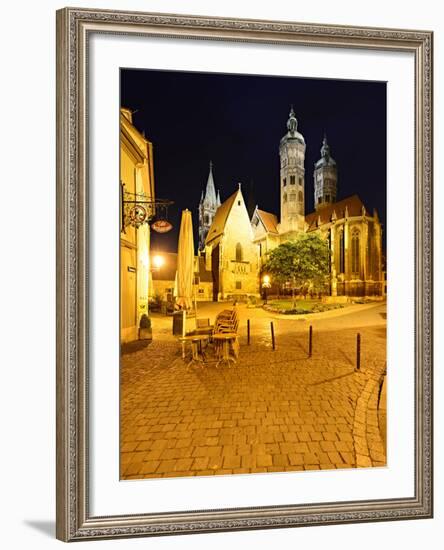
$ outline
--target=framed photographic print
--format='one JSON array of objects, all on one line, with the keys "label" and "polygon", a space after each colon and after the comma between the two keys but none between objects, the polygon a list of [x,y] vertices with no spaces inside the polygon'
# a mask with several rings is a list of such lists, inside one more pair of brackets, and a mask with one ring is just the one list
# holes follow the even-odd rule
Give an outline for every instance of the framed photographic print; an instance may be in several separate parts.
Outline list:
[{"label": "framed photographic print", "polygon": [[57,332],[57,535],[62,541],[421,518],[432,516],[432,32],[66,8],[57,12],[58,327]]}]

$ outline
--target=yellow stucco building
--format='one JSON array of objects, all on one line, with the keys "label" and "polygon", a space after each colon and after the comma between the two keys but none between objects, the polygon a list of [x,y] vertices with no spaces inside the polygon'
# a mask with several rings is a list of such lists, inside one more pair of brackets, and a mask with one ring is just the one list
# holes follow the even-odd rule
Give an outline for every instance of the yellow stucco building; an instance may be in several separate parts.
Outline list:
[{"label": "yellow stucco building", "polygon": [[143,223],[137,228],[127,222],[138,213],[132,210],[132,203],[123,204],[123,200],[134,200],[136,196],[142,197],[146,200],[154,200],[153,146],[133,125],[132,114],[130,110],[123,108],[120,111],[120,183],[121,205],[120,260],[120,330],[122,343],[138,339],[140,317],[148,311],[150,260],[150,229],[148,223]]}]

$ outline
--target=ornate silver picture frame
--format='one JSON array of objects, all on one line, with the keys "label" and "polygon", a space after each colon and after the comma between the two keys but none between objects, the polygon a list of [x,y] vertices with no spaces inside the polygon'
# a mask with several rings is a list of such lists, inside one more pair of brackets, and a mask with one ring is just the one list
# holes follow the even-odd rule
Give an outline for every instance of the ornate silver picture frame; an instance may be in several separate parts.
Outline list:
[{"label": "ornate silver picture frame", "polygon": [[[433,32],[425,31],[322,25],[289,22],[242,20],[223,18],[65,8],[57,12],[57,461],[57,538],[64,541],[291,527],[344,523],[429,518],[433,515],[432,420],[432,87],[432,58]],[[414,210],[411,222],[415,229],[414,256],[414,399],[414,444],[411,451],[414,456],[414,496],[358,500],[257,506],[171,511],[159,508],[155,512],[135,514],[93,515],[91,511],[90,438],[94,436],[89,430],[91,409],[89,368],[90,346],[89,317],[91,290],[89,283],[89,220],[98,213],[89,198],[89,168],[92,160],[89,155],[89,88],[88,71],[90,38],[95,34],[125,37],[161,37],[200,42],[275,44],[316,48],[335,48],[408,53],[414,56],[415,71],[414,94]]]}]

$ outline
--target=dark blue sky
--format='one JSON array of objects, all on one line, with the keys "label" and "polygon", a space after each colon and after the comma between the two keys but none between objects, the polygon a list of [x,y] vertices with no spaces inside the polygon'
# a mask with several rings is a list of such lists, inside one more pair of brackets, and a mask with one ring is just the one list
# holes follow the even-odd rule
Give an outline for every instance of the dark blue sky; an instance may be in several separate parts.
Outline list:
[{"label": "dark blue sky", "polygon": [[386,207],[386,82],[349,81],[278,77],[121,69],[121,105],[135,111],[133,123],[153,143],[156,197],[175,200],[168,214],[175,228],[168,234],[158,235],[153,232],[152,248],[172,251],[176,250],[181,211],[186,207],[192,211],[195,236],[198,224],[197,209],[201,193],[207,182],[209,160],[213,161],[215,183],[223,202],[237,187],[237,182],[242,182],[244,195],[247,201],[251,180],[254,185],[255,202],[262,209],[279,215],[279,141],[286,132],[286,124],[292,103],[298,120],[298,129],[306,140],[305,179],[306,214],[313,211],[313,164],[319,158],[323,135],[326,130],[332,156],[338,164],[338,200],[357,193],[371,212],[376,207],[385,230]]}]

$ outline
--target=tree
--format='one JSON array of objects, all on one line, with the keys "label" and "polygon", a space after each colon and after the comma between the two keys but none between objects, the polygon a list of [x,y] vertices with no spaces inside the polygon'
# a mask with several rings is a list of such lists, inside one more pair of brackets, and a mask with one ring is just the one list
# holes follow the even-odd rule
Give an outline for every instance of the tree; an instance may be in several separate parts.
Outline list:
[{"label": "tree", "polygon": [[294,290],[298,288],[305,291],[312,290],[319,292],[325,290],[328,281],[329,267],[329,249],[328,242],[316,233],[300,233],[294,241],[284,243],[269,252],[268,257],[263,269],[271,274],[276,281],[282,283],[291,283],[292,295],[294,298]]}]

